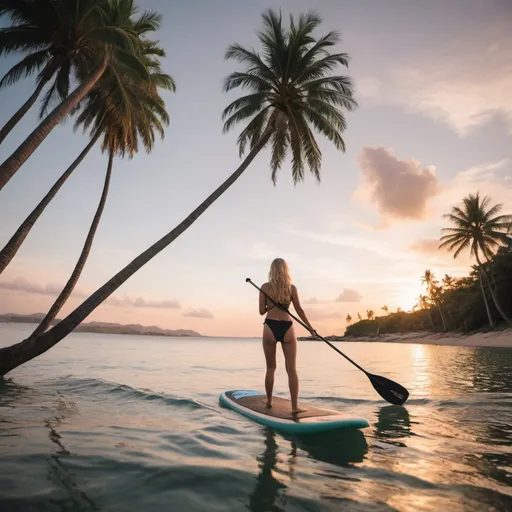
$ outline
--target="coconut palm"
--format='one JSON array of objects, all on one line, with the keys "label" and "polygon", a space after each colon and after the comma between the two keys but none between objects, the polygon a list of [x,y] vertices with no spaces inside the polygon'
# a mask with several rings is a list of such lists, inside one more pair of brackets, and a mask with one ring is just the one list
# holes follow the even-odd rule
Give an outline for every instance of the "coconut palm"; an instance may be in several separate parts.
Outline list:
[{"label": "coconut palm", "polygon": [[346,319],[347,326],[348,325],[350,325],[352,321],[352,318],[350,314],[347,314]]},{"label": "coconut palm", "polygon": [[422,294],[421,293],[417,299],[418,300],[417,304],[413,307],[413,310],[419,308],[425,311],[429,319],[433,331],[435,332],[435,326],[430,310],[431,305],[429,301],[429,297],[425,295]]},{"label": "coconut palm", "polygon": [[[120,95],[131,93],[136,94],[132,91],[135,86],[142,87],[146,85],[156,92],[155,88],[175,90],[175,84],[170,76],[161,71],[159,58],[164,57],[166,53],[155,43],[143,38],[147,27],[139,20],[133,25],[133,30],[140,38],[140,46],[137,56],[150,73],[150,83],[135,79],[122,63],[107,68],[106,76],[102,77],[100,86],[107,90],[117,87]],[[4,247],[0,252],[0,275],[12,260],[28,235],[33,226],[60,189],[96,143],[104,131],[105,126],[100,126],[92,134],[90,141],[85,148],[70,166],[59,178],[40,202],[27,217]],[[126,118],[126,112],[131,108],[129,102],[125,102],[124,110],[119,113],[124,121]],[[137,136],[131,138],[133,143],[137,144]],[[102,108],[97,107],[96,112],[102,112]],[[116,104],[109,99],[110,105]],[[167,116],[164,108],[163,117]],[[98,102],[98,95],[96,95],[96,105]],[[126,84],[132,84],[129,89]],[[76,107],[75,112],[80,110]],[[84,81],[85,77],[80,78]]]},{"label": "coconut palm", "polygon": [[288,147],[292,155],[292,177],[295,183],[305,178],[303,173],[306,163],[316,178],[320,179],[321,154],[310,125],[333,142],[337,149],[344,151],[345,145],[340,133],[346,128],[342,109],[352,110],[356,105],[350,80],[346,77],[332,74],[336,67],[347,65],[347,54],[327,52],[338,42],[338,35],[332,31],[318,39],[312,35],[322,20],[314,14],[301,15],[298,20],[291,18],[288,31],[283,27],[281,17],[270,10],[263,14],[263,29],[258,33],[264,56],[234,44],[227,51],[226,58],[240,60],[246,67],[245,71],[232,73],[226,80],[225,91],[240,87],[248,87],[251,93],[231,103],[224,112],[226,132],[240,121],[250,120],[238,138],[241,155],[249,144],[250,150],[238,169],[177,226],[136,258],[95,292],[68,316],[41,336],[31,338],[11,347],[0,349],[0,375],[45,352],[68,334],[130,277],[193,224],[242,174],[260,151],[271,141],[271,157],[270,166],[275,183],[277,170],[282,166]]},{"label": "coconut palm", "polygon": [[389,307],[387,305],[383,305],[381,309],[383,310],[386,315],[387,315],[389,311]]},{"label": "coconut palm", "polygon": [[362,317],[360,313],[357,313],[358,321],[362,321]]},{"label": "coconut palm", "polygon": [[443,309],[441,305],[442,288],[438,287],[438,280],[436,279],[434,274],[431,270],[427,269],[424,274],[421,278],[421,283],[426,285],[427,290],[432,301],[438,309],[440,314],[443,326],[443,330],[446,331],[447,329],[446,321]]},{"label": "coconut palm", "polygon": [[[102,194],[81,253],[69,279],[45,317],[35,330],[31,336],[37,336],[46,331],[58,314],[71,294],[82,272],[89,255],[96,232],[106,203],[115,154],[132,157],[138,150],[138,139],[140,138],[146,151],[150,153],[155,141],[155,131],[164,139],[164,125],[168,125],[169,117],[163,101],[158,93],[158,87],[173,91],[175,87],[173,79],[161,71],[158,60],[145,55],[140,58],[155,75],[149,84],[131,79],[112,67],[107,70],[96,86],[86,98],[84,107],[75,124],[76,128],[82,125],[87,129],[92,126],[93,139],[99,132],[103,135],[102,150],[108,153],[108,164]],[[149,52],[164,55],[157,47],[148,43],[145,49]]]},{"label": "coconut palm", "polygon": [[448,290],[453,290],[456,286],[456,280],[451,276],[447,274],[446,273],[442,280],[444,288]]},{"label": "coconut palm", "polygon": [[[41,113],[42,117],[52,101],[59,97],[64,98],[41,122],[36,128],[0,166],[0,191],[49,134],[87,94],[101,77],[108,66],[124,66],[126,73],[130,72],[140,79],[149,80],[148,72],[135,53],[140,43],[140,34],[156,30],[160,22],[160,16],[150,12],[143,13],[134,23],[132,19],[136,11],[132,0],[0,0],[0,14],[8,14],[12,20],[12,25],[0,31],[0,55],[21,51],[26,55],[3,79],[3,83],[12,83],[24,75],[29,75],[42,68],[38,75],[36,89],[32,95],[39,94],[46,83],[55,75],[55,79],[44,98]],[[4,129],[4,138],[35,100],[37,96],[29,98]],[[69,87],[72,77],[85,77],[77,86],[69,95]],[[41,9],[49,11],[43,16],[39,17]]]},{"label": "coconut palm", "polygon": [[373,320],[374,318],[374,314],[375,314],[373,310],[367,310],[366,312],[367,316],[368,321],[369,320]]},{"label": "coconut palm", "polygon": [[[485,266],[480,259],[481,254],[487,261],[494,255],[494,251],[501,247],[506,246],[510,241],[509,235],[512,224],[512,215],[499,215],[504,205],[498,204],[489,208],[491,199],[485,195],[482,199],[477,191],[476,195],[470,194],[462,200],[462,205],[453,207],[451,213],[443,215],[456,227],[445,228],[441,231],[447,233],[440,238],[441,242],[440,248],[447,247],[449,251],[454,251],[454,259],[465,249],[470,249],[470,255],[475,257],[479,268],[481,289],[485,300],[485,292],[481,277],[489,284],[488,288],[493,301],[499,313],[508,324],[512,325],[512,319],[502,307],[496,292],[491,285]],[[492,318],[488,309],[489,323],[493,326]]]}]

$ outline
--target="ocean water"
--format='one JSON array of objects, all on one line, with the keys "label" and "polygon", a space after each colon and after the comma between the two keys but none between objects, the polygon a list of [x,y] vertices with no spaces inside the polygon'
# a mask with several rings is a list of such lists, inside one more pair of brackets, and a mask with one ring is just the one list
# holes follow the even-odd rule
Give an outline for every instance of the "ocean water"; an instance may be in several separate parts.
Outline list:
[{"label": "ocean water", "polygon": [[[412,344],[342,343],[335,344],[368,371],[394,379],[410,389],[410,398],[403,407],[389,405],[377,395],[365,376],[323,342],[299,342],[298,363],[302,404],[312,403],[369,419],[369,429],[299,437],[281,435],[218,405],[218,395],[225,389],[263,389],[264,360],[259,339],[166,338],[75,333],[41,357],[12,372],[0,386],[0,511],[385,511],[512,511],[512,349],[442,347]],[[1,347],[26,337],[31,326],[0,323]],[[275,394],[288,397],[283,355],[279,352]]]}]

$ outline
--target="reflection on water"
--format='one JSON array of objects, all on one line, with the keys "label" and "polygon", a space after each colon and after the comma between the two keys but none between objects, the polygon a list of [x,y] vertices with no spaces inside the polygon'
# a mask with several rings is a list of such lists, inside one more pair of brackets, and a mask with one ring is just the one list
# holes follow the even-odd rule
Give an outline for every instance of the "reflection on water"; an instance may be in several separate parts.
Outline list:
[{"label": "reflection on water", "polygon": [[[297,450],[303,450],[310,459],[342,468],[348,468],[354,464],[363,462],[368,446],[364,434],[359,430],[344,430],[315,434],[296,436],[277,434],[269,428],[263,428],[265,448],[261,455],[257,457],[259,471],[255,488],[251,495],[249,508],[252,512],[273,511],[282,511],[286,503],[286,492],[288,488],[285,481],[292,482],[295,478],[295,471],[300,469],[301,457],[297,456]],[[278,455],[280,448],[276,438],[278,437],[290,443],[290,450],[285,459],[279,459]],[[350,480],[346,476],[344,480]]]},{"label": "reflection on water", "polygon": [[265,449],[261,455],[257,458],[259,470],[256,486],[250,497],[249,509],[254,512],[260,512],[270,510],[280,511],[283,510],[279,505],[283,505],[285,500],[284,492],[287,486],[279,481],[273,474],[277,464],[277,460],[278,446],[275,438],[276,434],[270,429],[265,429],[264,437]]},{"label": "reflection on water", "polygon": [[406,446],[405,442],[397,440],[414,435],[411,429],[411,423],[408,411],[405,406],[393,405],[379,407],[377,414],[378,420],[374,425],[375,429],[374,432],[377,438],[386,439],[386,442],[399,446],[405,447]]}]

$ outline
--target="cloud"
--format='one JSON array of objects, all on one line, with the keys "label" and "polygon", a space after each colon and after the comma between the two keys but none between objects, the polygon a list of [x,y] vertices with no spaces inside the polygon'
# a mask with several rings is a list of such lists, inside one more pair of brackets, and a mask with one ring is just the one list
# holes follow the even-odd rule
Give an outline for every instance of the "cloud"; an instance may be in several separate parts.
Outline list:
[{"label": "cloud", "polygon": [[130,297],[124,297],[120,299],[116,297],[110,297],[104,302],[107,304],[118,307],[152,308],[157,309],[180,309],[181,307],[180,303],[176,300],[162,300],[160,301],[148,300],[141,297],[132,298]]},{"label": "cloud", "polygon": [[303,301],[302,300],[303,304],[309,305],[313,305],[334,303],[338,303],[347,302],[345,303],[354,302],[361,302],[362,297],[356,290],[345,288],[339,296],[333,300],[320,300],[315,297],[310,298]]},{"label": "cloud", "polygon": [[333,319],[343,319],[344,317],[342,313],[337,311],[318,310],[312,309],[307,312],[308,318],[314,321]]},{"label": "cloud", "polygon": [[[50,296],[55,299],[62,290],[63,285],[49,284],[44,286],[37,283],[30,282],[24,278],[20,277],[9,281],[0,281],[0,289],[6,290],[12,292]],[[105,300],[105,304],[117,307],[152,308],[159,309],[180,309],[182,305],[176,300],[162,300],[158,301],[145,299],[141,297],[127,297],[119,298],[112,296]],[[78,288],[73,289],[73,297],[84,298],[90,295]]]},{"label": "cloud", "polygon": [[214,318],[214,315],[209,311],[203,308],[202,308],[198,310],[194,310],[194,309],[184,313],[183,314],[184,317],[189,317],[205,319],[210,319]]},{"label": "cloud", "polygon": [[411,159],[402,160],[396,157],[389,148],[380,147],[364,147],[361,151],[358,159],[364,178],[366,191],[370,193],[371,201],[376,203],[381,214],[384,218],[407,219],[412,219],[416,220],[424,218],[426,214],[427,201],[440,191],[440,186],[434,168],[422,168],[418,161]]},{"label": "cloud", "polygon": [[439,247],[440,243],[439,239],[431,238],[422,239],[418,240],[412,244],[411,243],[410,249],[417,252],[425,254],[430,254],[434,253],[436,254],[440,251]]},{"label": "cloud", "polygon": [[[0,282],[0,289],[17,292],[40,295],[57,296],[61,292],[62,286],[51,284],[43,286],[29,281],[24,278],[20,277],[13,280]],[[78,290],[77,289],[77,296],[86,296]]]},{"label": "cloud", "polygon": [[469,31],[466,36],[456,37],[442,48],[442,60],[436,51],[430,55],[418,56],[415,62],[407,62],[394,69],[392,74],[393,85],[388,89],[395,92],[390,102],[401,104],[409,110],[448,124],[459,136],[464,136],[498,115],[503,118],[512,134],[512,73],[512,39],[509,23],[504,22],[478,31]]},{"label": "cloud", "polygon": [[343,291],[335,300],[335,302],[360,302],[362,298],[362,296],[356,291],[352,289],[347,289],[347,288],[343,290]]},{"label": "cloud", "polygon": [[[505,158],[495,162],[491,162],[478,165],[458,173],[454,181],[459,184],[472,184],[484,181],[495,180],[511,181],[511,171],[510,160]],[[499,174],[501,173],[505,174],[502,176]]]}]

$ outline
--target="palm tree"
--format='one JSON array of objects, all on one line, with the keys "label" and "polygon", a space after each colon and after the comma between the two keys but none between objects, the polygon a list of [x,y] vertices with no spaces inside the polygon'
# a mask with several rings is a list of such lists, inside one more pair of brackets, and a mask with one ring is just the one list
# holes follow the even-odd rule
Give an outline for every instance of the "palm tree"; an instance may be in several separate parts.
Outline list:
[{"label": "palm tree", "polygon": [[419,308],[425,311],[429,319],[433,331],[435,332],[435,324],[434,324],[432,316],[430,312],[430,307],[431,305],[429,301],[429,297],[425,295],[421,294],[420,294],[418,298],[417,297],[418,302],[413,308],[413,310]]},{"label": "palm tree", "polygon": [[[15,233],[0,252],[0,274],[2,273],[14,257],[37,220],[60,189],[89,152],[103,133],[106,125],[102,125],[94,132],[89,142],[77,158],[55,183],[50,190],[28,216]],[[155,43],[143,38],[147,26],[139,20],[133,24],[133,32],[140,37],[140,47],[137,56],[150,73],[150,82],[149,87],[158,87],[175,91],[173,79],[162,72],[158,58],[165,56],[165,52]],[[100,81],[103,87],[110,82],[109,90],[116,85],[120,94],[128,94],[138,82],[138,87],[142,87],[143,81],[135,80],[131,73],[126,74],[127,68],[118,62],[116,66],[110,66]],[[125,102],[125,111],[121,111],[119,115],[126,119],[126,112],[131,108],[129,102]],[[124,86],[123,82],[131,84],[131,89]],[[164,118],[168,115],[164,109],[162,114]],[[97,108],[97,112],[102,112],[103,108]],[[131,139],[136,143],[137,137]],[[76,107],[75,112],[80,110]],[[154,124],[157,119],[153,119]],[[84,81],[85,77],[80,78]]]},{"label": "palm tree", "polygon": [[60,189],[96,143],[101,135],[100,130],[92,136],[92,137],[84,149],[74,161],[58,179],[48,192],[39,203],[26,218],[4,247],[0,252],[0,275],[12,260],[20,248],[34,225],[51,201],[56,195]]},{"label": "palm tree", "polygon": [[347,314],[346,319],[347,326],[348,325],[350,325],[352,321],[352,318],[350,314]]},{"label": "palm tree", "polygon": [[[9,14],[14,24],[0,31],[0,52],[6,54],[20,50],[27,54],[4,78],[4,83],[14,82],[24,74],[30,74],[38,68],[43,67],[38,79],[37,91],[42,81],[46,83],[56,74],[55,80],[44,98],[41,115],[45,114],[51,102],[57,95],[64,99],[52,110],[26,139],[0,166],[0,191],[49,134],[87,94],[101,77],[108,66],[125,66],[125,73],[130,72],[141,79],[149,80],[148,72],[134,51],[140,46],[139,34],[158,29],[161,17],[151,12],[143,13],[136,22],[131,19],[136,11],[132,0],[43,0],[40,6],[50,1],[49,14],[38,21],[38,9],[31,9],[32,5],[42,1],[16,0],[2,0],[0,14]],[[73,91],[68,95],[72,75],[85,77]],[[9,123],[8,132],[23,115],[24,106]]]},{"label": "palm tree", "polygon": [[385,313],[387,315],[389,311],[389,307],[387,305],[383,305],[385,306],[381,306],[383,307],[381,308]]},{"label": "palm tree", "polygon": [[374,318],[374,311],[372,310],[367,310],[367,319],[369,320],[373,320]]},{"label": "palm tree", "polygon": [[357,313],[358,321],[362,321],[362,317],[360,313]]},{"label": "palm tree", "polygon": [[[158,61],[147,56],[140,56],[143,61],[155,75],[149,85],[133,80],[128,76],[124,76],[114,68],[108,69],[86,99],[84,109],[77,119],[75,127],[83,125],[86,129],[92,125],[92,134],[104,133],[102,150],[108,152],[108,165],[102,194],[82,250],[71,276],[45,317],[32,334],[32,336],[38,336],[46,331],[58,314],[71,294],[82,272],[89,255],[97,228],[101,218],[108,194],[114,158],[116,154],[123,156],[127,153],[130,158],[138,151],[138,138],[140,138],[147,152],[151,152],[155,139],[155,131],[164,137],[164,125],[168,125],[169,119],[164,103],[157,91],[158,86],[175,92],[175,85],[172,78],[162,72]],[[148,43],[146,51],[164,56],[163,51]]]},{"label": "palm tree", "polygon": [[438,280],[436,279],[434,274],[431,270],[427,269],[424,274],[421,278],[421,283],[426,285],[429,295],[433,302],[437,307],[440,313],[441,318],[443,326],[443,330],[446,331],[447,329],[445,316],[443,310],[441,306],[441,301],[442,289],[438,285]]},{"label": "palm tree", "polygon": [[[480,275],[480,283],[482,292],[485,300],[485,292],[481,276],[487,281],[490,293],[497,310],[506,322],[512,326],[512,319],[502,307],[495,291],[491,285],[487,272],[480,258],[481,253],[487,261],[494,255],[494,250],[507,245],[512,224],[512,215],[499,215],[504,205],[498,204],[489,208],[490,199],[487,195],[481,199],[478,191],[476,195],[470,194],[463,199],[461,206],[453,207],[451,213],[443,216],[456,226],[452,228],[443,228],[442,231],[448,233],[440,238],[441,242],[440,248],[447,247],[449,251],[455,250],[454,259],[465,249],[470,249],[470,255],[476,258]],[[488,314],[490,325],[494,326],[489,309]]]},{"label": "palm tree", "polygon": [[456,287],[456,280],[451,276],[447,274],[445,274],[442,281],[445,288],[445,289],[452,290]]},{"label": "palm tree", "polygon": [[425,284],[428,292],[429,290],[430,292],[430,288],[438,284],[438,280],[435,277],[434,273],[429,269],[428,269],[426,270],[425,270],[424,274],[421,278],[421,284]]},{"label": "palm tree", "polygon": [[283,29],[281,17],[270,10],[263,14],[263,29],[258,35],[263,48],[263,56],[234,44],[227,51],[226,58],[236,58],[247,66],[246,71],[233,73],[226,79],[225,90],[247,86],[252,92],[230,104],[224,112],[226,131],[239,121],[252,118],[237,140],[242,155],[248,143],[251,149],[238,169],[177,226],[136,258],[95,292],[68,316],[41,336],[30,338],[10,347],[0,349],[0,375],[45,352],[71,332],[99,305],[129,278],[193,224],[242,174],[260,151],[272,140],[271,170],[274,183],[289,146],[292,153],[292,177],[296,183],[304,178],[303,171],[306,163],[316,178],[320,179],[321,154],[308,122],[343,151],[345,145],[340,133],[346,128],[342,108],[350,110],[356,107],[351,82],[347,77],[331,75],[337,65],[347,65],[347,54],[331,54],[327,50],[338,42],[338,35],[332,31],[316,40],[311,33],[322,21],[314,14],[301,15],[296,23],[292,16],[289,30]]}]

